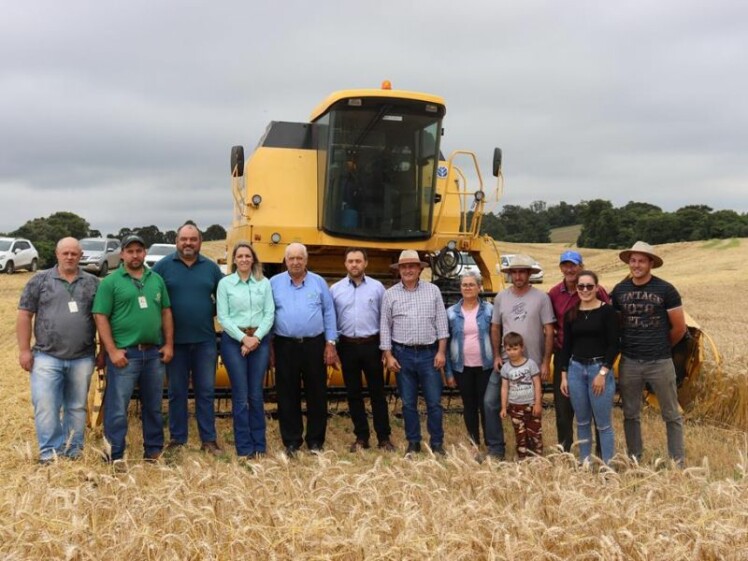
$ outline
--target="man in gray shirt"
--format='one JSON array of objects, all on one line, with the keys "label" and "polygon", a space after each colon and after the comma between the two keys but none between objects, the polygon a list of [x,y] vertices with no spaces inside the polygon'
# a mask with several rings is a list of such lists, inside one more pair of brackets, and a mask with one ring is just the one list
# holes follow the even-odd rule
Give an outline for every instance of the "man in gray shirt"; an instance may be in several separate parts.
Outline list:
[{"label": "man in gray shirt", "polygon": [[[73,238],[62,238],[56,246],[57,266],[37,274],[27,283],[20,299],[16,326],[20,366],[30,372],[31,394],[34,407],[36,432],[40,451],[40,463],[47,463],[59,456],[78,458],[82,452],[86,417],[86,402],[90,380],[95,364],[95,326],[91,312],[93,300],[98,287],[98,280],[93,276],[78,269],[82,253],[79,243]],[[32,319],[35,344],[31,348]]]},{"label": "man in gray shirt", "polygon": [[506,357],[500,344],[504,334],[511,332],[519,333],[523,337],[526,355],[540,366],[541,380],[548,380],[550,372],[550,361],[552,352],[555,318],[551,301],[547,294],[533,287],[529,281],[530,275],[539,272],[531,258],[521,254],[515,256],[507,267],[503,268],[500,272],[510,274],[512,285],[495,296],[491,332],[494,361],[494,368],[484,398],[484,406],[486,417],[486,437],[489,455],[498,458],[503,458],[505,451],[503,431],[499,418],[501,381],[499,372]]}]

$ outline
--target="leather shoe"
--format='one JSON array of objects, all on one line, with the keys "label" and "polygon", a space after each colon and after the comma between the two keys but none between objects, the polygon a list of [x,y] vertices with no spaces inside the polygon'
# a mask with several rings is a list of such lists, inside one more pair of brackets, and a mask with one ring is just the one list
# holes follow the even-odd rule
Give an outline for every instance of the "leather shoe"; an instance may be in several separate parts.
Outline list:
[{"label": "leather shoe", "polygon": [[209,453],[215,456],[221,455],[222,451],[215,441],[207,441],[202,443],[201,447],[201,451]]},{"label": "leather shoe", "polygon": [[446,452],[443,445],[439,444],[440,445],[434,445],[430,448],[435,455],[446,456]]},{"label": "leather shoe", "polygon": [[406,454],[416,453],[420,453],[421,451],[421,446],[420,442],[410,442],[409,441],[407,449]]},{"label": "leather shoe", "polygon": [[185,444],[174,440],[170,440],[164,449],[164,452],[168,452],[173,451],[186,445]]},{"label": "leather shoe", "polygon": [[144,461],[150,463],[156,463],[160,459],[162,455],[162,451],[158,449],[158,451],[146,453],[144,455]]},{"label": "leather shoe", "polygon": [[379,441],[378,446],[379,449],[388,452],[394,452],[396,449],[394,445],[389,438],[384,440]]},{"label": "leather shoe", "polygon": [[361,439],[357,439],[354,443],[353,442],[348,450],[352,453],[358,452],[357,451],[370,448],[369,442],[365,440]]}]

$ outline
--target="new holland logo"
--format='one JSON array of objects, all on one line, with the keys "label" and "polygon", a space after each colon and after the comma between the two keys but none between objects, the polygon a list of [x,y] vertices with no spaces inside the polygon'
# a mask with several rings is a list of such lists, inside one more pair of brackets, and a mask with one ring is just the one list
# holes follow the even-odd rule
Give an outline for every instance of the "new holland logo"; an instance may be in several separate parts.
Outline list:
[{"label": "new holland logo", "polygon": [[447,167],[445,166],[439,166],[437,170],[437,176],[440,178],[445,178],[447,175]]}]

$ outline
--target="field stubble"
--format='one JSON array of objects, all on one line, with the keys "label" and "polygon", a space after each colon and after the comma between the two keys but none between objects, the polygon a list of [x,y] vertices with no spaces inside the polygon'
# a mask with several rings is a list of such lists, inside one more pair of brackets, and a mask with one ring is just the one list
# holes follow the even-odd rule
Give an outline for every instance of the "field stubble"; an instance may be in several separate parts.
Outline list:
[{"label": "field stubble", "polygon": [[[127,470],[121,473],[102,464],[98,451],[102,448],[100,428],[90,434],[83,460],[40,467],[35,464],[36,450],[27,374],[18,367],[14,325],[16,302],[29,274],[0,278],[0,429],[2,482],[0,486],[0,555],[4,559],[227,559],[251,556],[261,559],[703,559],[748,559],[748,466],[746,434],[747,359],[743,344],[747,321],[739,313],[748,305],[746,239],[706,273],[699,263],[716,252],[713,246],[669,247],[662,276],[674,281],[683,294],[687,309],[714,337],[725,359],[720,370],[711,358],[707,363],[699,398],[689,414],[686,430],[688,466],[685,470],[671,469],[665,460],[664,428],[657,414],[645,410],[642,421],[647,452],[641,467],[617,457],[616,472],[596,465],[579,467],[574,458],[553,448],[555,433],[552,408],[543,413],[547,456],[520,463],[475,462],[459,414],[446,415],[447,459],[437,459],[427,453],[414,460],[370,451],[349,454],[346,447],[353,439],[349,418],[338,414],[331,417],[325,454],[303,454],[291,461],[281,454],[276,421],[268,422],[269,456],[250,464],[237,463],[232,450],[217,459],[201,455],[193,421],[189,446],[154,466],[139,461],[142,441],[134,407],[131,421]],[[604,282],[610,286],[624,274],[613,252],[589,252],[588,265],[604,272]],[[549,279],[554,277],[551,264],[562,245],[512,246],[542,260]],[[225,417],[218,420],[219,437],[231,449],[231,422]],[[617,450],[623,451],[621,410],[614,410]],[[393,436],[403,448],[402,420],[393,418]],[[739,262],[739,272],[718,264]],[[456,409],[458,399],[446,404]],[[344,411],[345,404],[330,407]],[[511,428],[505,429],[511,445]]]}]

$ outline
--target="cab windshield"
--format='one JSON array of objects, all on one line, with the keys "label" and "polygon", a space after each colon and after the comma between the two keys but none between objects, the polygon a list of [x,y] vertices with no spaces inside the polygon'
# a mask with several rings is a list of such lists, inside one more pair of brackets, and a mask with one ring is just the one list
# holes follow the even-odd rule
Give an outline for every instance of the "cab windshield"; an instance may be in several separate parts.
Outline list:
[{"label": "cab windshield", "polygon": [[[352,237],[388,240],[429,238],[434,206],[438,143],[442,109],[422,103],[399,103],[395,100],[364,100],[342,101],[317,122],[323,127],[319,166],[322,200],[322,227],[328,233]],[[358,101],[361,106],[351,105],[351,101]]]}]

